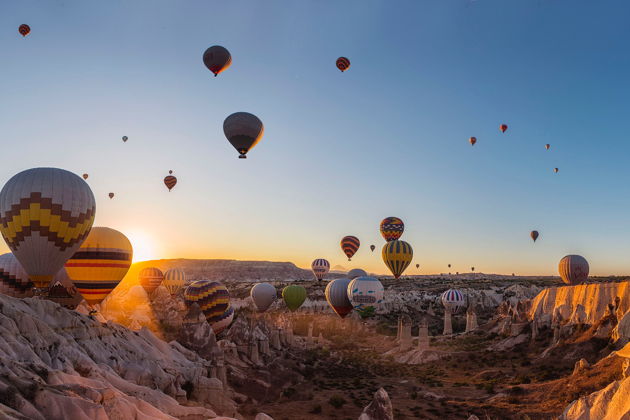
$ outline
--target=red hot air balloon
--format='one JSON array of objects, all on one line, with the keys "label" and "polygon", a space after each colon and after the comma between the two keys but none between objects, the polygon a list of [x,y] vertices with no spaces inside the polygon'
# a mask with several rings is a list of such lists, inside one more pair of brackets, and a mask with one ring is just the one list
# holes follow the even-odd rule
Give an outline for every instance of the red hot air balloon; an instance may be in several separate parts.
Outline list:
[{"label": "red hot air balloon", "polygon": [[31,30],[29,25],[25,24],[21,24],[18,29],[18,32],[24,37],[25,37],[29,34]]},{"label": "red hot air balloon", "polygon": [[82,176],[84,180],[87,180],[89,176],[87,173],[84,173]]},{"label": "red hot air balloon", "polygon": [[344,57],[340,57],[336,60],[336,65],[337,67],[341,72],[345,72],[350,66],[350,61],[348,58]]},{"label": "red hot air balloon", "polygon": [[549,150],[550,148],[550,144],[546,144],[545,147],[546,150]]},{"label": "red hot air balloon", "polygon": [[469,142],[473,147],[477,141],[476,137],[471,137],[469,138]]},{"label": "red hot air balloon", "polygon": [[348,258],[348,261],[351,261],[352,256],[356,253],[360,246],[360,242],[358,238],[354,236],[346,236],[342,238],[340,245],[343,251]]},{"label": "red hot air balloon", "polygon": [[530,235],[533,241],[535,242],[539,236],[539,235],[538,231],[534,230],[532,231],[531,231]]},{"label": "red hot air balloon", "polygon": [[173,170],[169,170],[169,175],[164,178],[164,183],[170,192],[172,188],[176,185],[177,181],[177,179],[176,177],[172,175]]},{"label": "red hot air balloon", "polygon": [[500,131],[504,133],[508,128],[509,127],[505,124],[501,124],[500,127]]}]

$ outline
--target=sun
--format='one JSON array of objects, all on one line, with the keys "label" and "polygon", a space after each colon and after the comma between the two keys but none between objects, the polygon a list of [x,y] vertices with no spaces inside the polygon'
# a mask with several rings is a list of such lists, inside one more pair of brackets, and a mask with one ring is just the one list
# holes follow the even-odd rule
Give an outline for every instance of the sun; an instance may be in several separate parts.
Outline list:
[{"label": "sun", "polygon": [[156,259],[156,251],[155,242],[147,233],[140,231],[131,231],[125,233],[132,245],[133,249],[132,263],[149,260]]}]

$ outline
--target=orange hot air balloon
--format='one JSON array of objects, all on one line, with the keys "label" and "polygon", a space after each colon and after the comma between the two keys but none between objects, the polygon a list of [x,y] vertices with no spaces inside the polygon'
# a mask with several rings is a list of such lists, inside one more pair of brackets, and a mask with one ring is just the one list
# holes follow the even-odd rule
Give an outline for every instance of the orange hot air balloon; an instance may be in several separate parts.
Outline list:
[{"label": "orange hot air balloon", "polygon": [[337,67],[341,72],[345,72],[350,66],[350,61],[348,58],[344,57],[340,57],[336,60],[336,65]]},{"label": "orange hot air balloon", "polygon": [[176,177],[172,175],[173,170],[169,170],[169,175],[164,178],[164,183],[170,192],[172,188],[176,185],[177,181],[177,179]]},{"label": "orange hot air balloon", "polygon": [[114,196],[114,193],[112,192],[111,191],[108,195],[111,200]]},{"label": "orange hot air balloon", "polygon": [[469,138],[469,142],[473,147],[477,141],[476,136],[475,138],[474,136]]},{"label": "orange hot air balloon", "polygon": [[500,131],[504,133],[508,128],[509,127],[505,124],[501,124],[500,127]]},{"label": "orange hot air balloon", "polygon": [[24,37],[25,37],[29,34],[31,30],[29,25],[25,24],[21,24],[18,29],[18,32]]},{"label": "orange hot air balloon", "polygon": [[357,237],[349,235],[342,238],[340,245],[341,245],[342,250],[348,258],[350,262],[352,257],[360,247],[360,241]]},{"label": "orange hot air balloon", "polygon": [[84,180],[87,180],[89,176],[87,173],[84,173],[82,176]]},{"label": "orange hot air balloon", "polygon": [[546,144],[545,147],[546,150],[549,150],[550,148],[550,144]]},{"label": "orange hot air balloon", "polygon": [[535,230],[531,231],[530,235],[533,241],[535,242],[539,236],[539,232]]}]

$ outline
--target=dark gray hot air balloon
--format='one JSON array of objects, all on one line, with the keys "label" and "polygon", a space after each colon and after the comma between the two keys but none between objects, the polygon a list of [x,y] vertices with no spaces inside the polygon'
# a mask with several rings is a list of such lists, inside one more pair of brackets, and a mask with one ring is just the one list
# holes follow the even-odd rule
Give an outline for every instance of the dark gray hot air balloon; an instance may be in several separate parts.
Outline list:
[{"label": "dark gray hot air balloon", "polygon": [[223,125],[224,133],[226,137],[232,145],[240,154],[239,158],[244,159],[249,150],[255,146],[260,140],[264,133],[264,126],[261,120],[254,115],[246,112],[238,112],[228,116],[225,120]]},{"label": "dark gray hot air balloon", "polygon": [[256,307],[259,312],[265,312],[274,302],[277,298],[277,292],[274,286],[268,283],[259,283],[250,288],[250,295]]},{"label": "dark gray hot air balloon", "polygon": [[584,282],[588,279],[589,269],[589,265],[586,259],[579,255],[567,255],[560,260],[558,270],[563,282],[569,285],[576,285]]},{"label": "dark gray hot air balloon", "polygon": [[221,46],[216,45],[210,47],[204,52],[203,57],[203,61],[205,66],[213,73],[215,77],[220,73],[227,69],[232,63],[232,58],[230,52],[225,48]]}]

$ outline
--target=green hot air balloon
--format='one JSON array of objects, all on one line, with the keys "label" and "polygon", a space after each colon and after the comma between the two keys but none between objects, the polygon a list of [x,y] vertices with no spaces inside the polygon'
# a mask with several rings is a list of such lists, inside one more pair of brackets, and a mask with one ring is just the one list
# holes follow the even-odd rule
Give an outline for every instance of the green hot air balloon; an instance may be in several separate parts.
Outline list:
[{"label": "green hot air balloon", "polygon": [[302,305],[306,299],[307,295],[307,290],[302,286],[294,285],[290,285],[285,287],[282,291],[282,296],[285,303],[289,310],[294,311],[298,309]]}]

